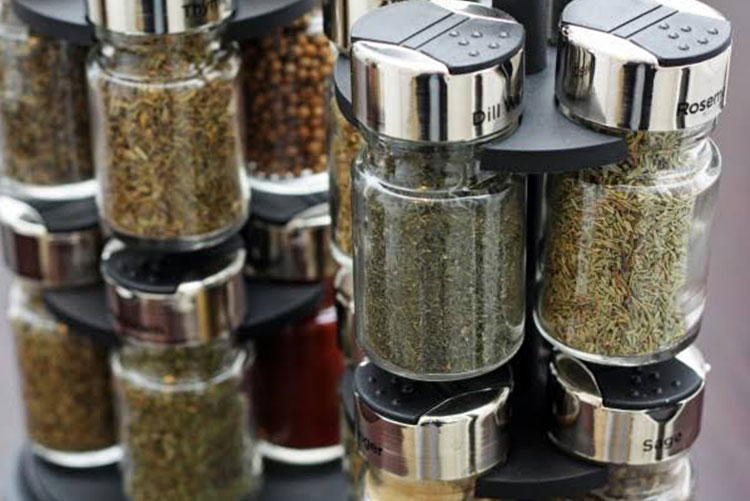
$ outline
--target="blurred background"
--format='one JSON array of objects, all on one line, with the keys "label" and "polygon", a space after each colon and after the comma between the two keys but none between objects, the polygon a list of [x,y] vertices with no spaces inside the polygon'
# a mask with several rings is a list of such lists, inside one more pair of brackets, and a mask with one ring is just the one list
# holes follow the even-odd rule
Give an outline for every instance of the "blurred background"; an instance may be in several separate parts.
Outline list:
[{"label": "blurred background", "polygon": [[[746,322],[750,313],[750,92],[750,2],[743,0],[703,0],[720,10],[733,21],[735,29],[733,65],[728,107],[714,136],[723,154],[724,166],[719,214],[714,226],[709,305],[698,343],[712,366],[707,393],[702,434],[692,456],[698,467],[699,501],[737,501],[747,499],[750,488],[748,469],[750,462],[750,424],[750,333]],[[0,482],[7,483],[9,470],[23,439],[23,425],[11,336],[4,315],[0,315]],[[5,269],[0,266],[0,311],[5,311],[9,278]]]}]

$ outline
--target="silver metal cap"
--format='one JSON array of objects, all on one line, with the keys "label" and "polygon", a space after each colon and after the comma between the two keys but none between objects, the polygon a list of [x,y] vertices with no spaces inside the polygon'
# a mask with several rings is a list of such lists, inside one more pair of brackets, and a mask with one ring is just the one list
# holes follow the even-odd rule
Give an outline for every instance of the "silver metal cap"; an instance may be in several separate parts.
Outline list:
[{"label": "silver metal cap", "polygon": [[295,216],[286,223],[269,221],[252,216],[245,230],[248,255],[246,270],[248,275],[279,280],[308,282],[321,280],[331,277],[335,272],[335,264],[330,253],[331,225],[330,212],[328,202],[310,207]]},{"label": "silver metal cap", "polygon": [[356,22],[363,16],[379,7],[392,3],[399,0],[324,0],[324,18],[325,32],[330,41],[334,43],[340,51],[348,53],[350,49],[351,30]]},{"label": "silver metal cap", "polygon": [[156,35],[181,33],[200,28],[221,24],[233,15],[235,8],[235,0],[87,0],[89,21],[96,26],[118,33],[135,35],[152,34]]},{"label": "silver metal cap", "polygon": [[360,125],[378,134],[401,140],[433,142],[466,142],[489,138],[513,131],[517,127],[522,111],[524,72],[524,30],[522,25],[500,11],[472,3],[453,0],[411,0],[393,4],[374,11],[360,19],[352,29],[352,64],[353,112]]},{"label": "silver metal cap", "polygon": [[452,481],[477,476],[502,463],[507,459],[510,410],[509,400],[512,389],[512,380],[508,368],[477,379],[442,384],[413,381],[391,375],[366,361],[357,368],[355,375],[355,398],[359,451],[371,465],[402,478],[418,481]]},{"label": "silver metal cap", "polygon": [[[93,220],[83,223],[80,227],[70,226],[71,220],[67,219],[64,223],[68,228],[56,228],[57,224],[45,219],[41,212],[28,203],[5,196],[0,196],[0,227],[5,263],[12,272],[24,278],[40,282],[45,286],[52,287],[81,285],[98,281],[100,277],[98,264],[102,242],[102,237],[99,225]],[[71,205],[57,205],[49,208],[58,215],[69,214],[67,210]],[[91,209],[95,215],[96,210],[93,204]]]},{"label": "silver metal cap", "polygon": [[616,129],[658,131],[671,131],[695,127],[716,120],[725,104],[731,53],[732,25],[717,11],[695,0],[575,0],[563,11],[558,49],[557,95],[562,111],[571,117],[589,123]]},{"label": "silver metal cap", "polygon": [[122,336],[159,344],[204,344],[218,338],[228,338],[240,325],[245,314],[245,290],[242,272],[246,253],[239,242],[232,242],[211,250],[198,253],[175,255],[158,254],[126,247],[121,241],[112,240],[105,247],[102,257],[102,273],[106,282],[109,307],[118,332]]},{"label": "silver metal cap", "polygon": [[550,438],[563,450],[581,457],[598,462],[619,465],[647,465],[666,461],[687,451],[695,441],[700,431],[706,373],[710,369],[698,350],[692,346],[670,361],[641,368],[618,368],[588,365],[565,354],[557,354],[551,365],[551,383],[554,418]]}]

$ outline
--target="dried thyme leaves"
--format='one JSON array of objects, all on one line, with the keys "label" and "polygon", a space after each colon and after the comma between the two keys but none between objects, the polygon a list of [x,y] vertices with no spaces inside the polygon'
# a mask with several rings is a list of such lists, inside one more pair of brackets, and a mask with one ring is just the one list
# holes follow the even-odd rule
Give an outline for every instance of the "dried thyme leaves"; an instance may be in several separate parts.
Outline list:
[{"label": "dried thyme leaves", "polygon": [[335,98],[331,98],[330,106],[332,117],[332,130],[330,139],[331,145],[329,149],[331,157],[330,171],[331,175],[331,200],[332,226],[334,234],[334,242],[337,249],[346,256],[352,256],[351,196],[351,173],[352,165],[364,142],[362,137],[357,128],[346,119],[341,112]]},{"label": "dried thyme leaves", "polygon": [[312,31],[312,16],[307,16],[286,27],[260,39],[243,43],[244,85],[246,103],[247,139],[247,155],[252,176],[281,179],[323,172],[327,169],[327,138],[326,97],[328,93],[328,79],[332,72],[333,58],[328,39],[321,33]]},{"label": "dried thyme leaves", "polygon": [[48,449],[63,452],[92,452],[116,445],[116,431],[112,397],[108,349],[96,346],[88,338],[70,333],[65,325],[57,323],[46,311],[40,295],[32,295],[29,302],[22,307],[30,309],[24,313],[11,309],[10,317],[12,329],[14,333],[26,413],[26,422],[29,436],[33,442]]},{"label": "dried thyme leaves", "polygon": [[[128,458],[125,468],[125,490],[134,501],[205,501],[241,499],[255,489],[255,479],[252,472],[253,452],[248,441],[246,403],[240,392],[241,372],[227,366],[224,371],[215,372],[225,356],[213,350],[201,353],[202,346],[185,350],[170,347],[159,355],[130,354],[125,347],[121,360],[123,375],[118,379],[122,421],[123,444]],[[160,379],[154,379],[155,373],[161,373]],[[164,370],[173,366],[173,371]]]},{"label": "dried thyme leaves", "polygon": [[97,160],[102,176],[102,198],[104,215],[112,229],[122,235],[160,240],[185,237],[208,237],[228,233],[243,223],[247,210],[240,116],[239,61],[232,50],[217,50],[209,32],[197,34],[153,37],[130,37],[117,48],[111,62],[103,60],[89,72],[96,110],[101,121]]},{"label": "dried thyme leaves", "polygon": [[577,350],[603,356],[644,356],[677,346],[689,333],[691,327],[686,320],[686,303],[697,303],[691,295],[701,294],[688,289],[688,261],[696,206],[713,206],[700,201],[702,196],[713,196],[704,176],[695,175],[696,160],[689,148],[690,138],[679,132],[669,133],[634,133],[629,135],[630,159],[626,163],[580,173],[550,177],[548,184],[547,200],[549,219],[546,234],[546,253],[543,265],[543,287],[539,312],[543,327],[550,336]]},{"label": "dried thyme leaves", "polygon": [[[415,152],[399,155],[368,153],[358,161],[355,185],[356,252],[357,322],[358,336],[369,355],[408,375],[439,377],[465,375],[496,367],[512,356],[521,341],[524,315],[524,182],[515,176],[474,174],[475,164],[469,151],[448,158],[436,152]],[[374,169],[375,173],[362,173],[362,169]],[[397,186],[416,187],[403,190]],[[380,165],[360,165],[375,162]]]},{"label": "dried thyme leaves", "polygon": [[10,1],[1,1],[0,7],[0,118],[3,174],[13,181],[29,185],[50,186],[86,181],[93,178],[85,66],[87,49],[62,41],[30,34],[27,29],[11,12]]}]

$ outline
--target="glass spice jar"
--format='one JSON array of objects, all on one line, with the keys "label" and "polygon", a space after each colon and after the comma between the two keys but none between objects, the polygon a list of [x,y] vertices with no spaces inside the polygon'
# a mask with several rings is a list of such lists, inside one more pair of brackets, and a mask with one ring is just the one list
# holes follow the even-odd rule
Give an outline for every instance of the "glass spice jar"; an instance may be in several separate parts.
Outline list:
[{"label": "glass spice jar", "polygon": [[361,362],[365,359],[365,355],[358,343],[356,337],[356,331],[354,323],[354,299],[353,268],[346,266],[341,266],[336,274],[334,281],[334,287],[336,294],[336,309],[338,336],[338,343],[347,365],[357,364]]},{"label": "glass spice jar", "polygon": [[104,250],[102,269],[107,282],[109,306],[118,332],[123,339],[122,346],[112,359],[119,411],[121,441],[126,454],[122,464],[124,491],[134,501],[163,499],[192,501],[239,500],[255,494],[259,487],[260,464],[250,422],[248,403],[241,386],[247,366],[247,352],[235,345],[231,333],[239,327],[245,312],[244,285],[242,274],[245,253],[238,238],[213,249],[183,254],[159,254],[126,247],[119,241],[111,241]]},{"label": "glass spice jar", "polygon": [[421,382],[395,376],[367,361],[356,368],[354,386],[358,450],[364,462],[358,499],[377,501],[437,500],[442,501],[475,501],[476,478],[505,461],[508,450],[509,400],[513,383],[509,369],[505,368],[481,377],[452,383]]},{"label": "glass spice jar", "polygon": [[[254,198],[252,216],[245,231],[248,260],[247,273],[254,278],[289,284],[322,283],[322,293],[319,304],[301,318],[291,319],[283,326],[255,339],[256,362],[248,375],[248,393],[251,398],[263,455],[279,462],[294,464],[318,464],[331,461],[341,456],[338,382],[343,370],[344,361],[338,345],[336,313],[334,302],[333,274],[335,269],[330,253],[330,216],[328,203],[321,203],[319,196],[293,197],[300,203],[296,210],[278,210],[280,200],[288,200],[287,195],[272,195],[264,191]],[[278,218],[284,211],[288,217]]]},{"label": "glass spice jar", "polygon": [[16,193],[35,199],[75,199],[94,195],[95,187],[90,140],[90,132],[85,71],[87,48],[35,33],[12,13],[11,0],[0,0],[0,175],[4,184]]},{"label": "glass spice jar", "polygon": [[[99,201],[103,221],[118,237],[135,240],[137,244],[184,250],[195,250],[215,245],[238,231],[247,219],[249,192],[244,165],[244,135],[240,73],[241,61],[236,44],[222,42],[222,28],[234,9],[233,1],[208,2],[205,16],[197,16],[192,9],[177,8],[164,13],[164,24],[152,23],[139,2],[121,2],[113,0],[89,0],[90,18],[97,27],[98,44],[89,60],[88,76],[94,120],[95,158],[100,186]],[[162,12],[161,2],[154,1],[150,11]]]},{"label": "glass spice jar", "polygon": [[[58,231],[55,222],[46,218],[51,213],[39,212],[30,205],[5,197],[0,197],[0,224],[6,263],[16,276],[11,285],[8,308],[8,318],[14,338],[28,434],[33,452],[45,461],[68,468],[90,468],[115,463],[122,457],[117,441],[109,362],[109,347],[58,319],[46,307],[43,296],[46,291],[93,283],[99,280],[97,267],[101,238],[98,226],[84,226],[74,230]],[[51,211],[67,211],[65,202],[46,207]],[[92,200],[88,207],[95,215],[95,207]],[[76,221],[68,219],[67,223],[75,225]]]},{"label": "glass spice jar", "polygon": [[266,35],[242,42],[246,122],[253,125],[247,129],[247,153],[248,167],[253,187],[265,191],[291,194],[327,190],[327,141],[328,125],[327,110],[328,81],[333,65],[333,58],[328,40],[323,33],[322,12],[314,10],[291,23]]},{"label": "glass spice jar", "polygon": [[[497,10],[461,2],[444,4],[476,13],[476,17],[467,17],[460,30],[445,30],[418,51],[407,48],[418,41],[419,33],[435,19],[454,13],[442,4],[402,2],[371,12],[354,26],[352,56],[353,108],[366,144],[353,169],[354,274],[357,336],[364,351],[374,362],[398,374],[415,379],[436,380],[463,379],[493,370],[508,361],[521,346],[524,326],[525,206],[526,178],[503,172],[481,171],[480,156],[484,143],[514,132],[520,116],[523,81],[523,27]],[[497,40],[495,50],[474,55],[470,44],[464,52],[453,52],[453,47],[469,41],[474,31],[486,41]],[[419,19],[393,44],[390,29],[402,18]],[[477,108],[478,103],[495,103],[486,110]],[[442,61],[444,54],[460,54]]]},{"label": "glass spice jar", "polygon": [[584,362],[562,353],[555,354],[550,364],[550,402],[553,417],[549,435],[552,441],[567,453],[607,466],[609,470],[609,482],[604,486],[584,495],[568,498],[572,501],[692,501],[694,494],[694,475],[689,458],[689,452],[700,431],[707,372],[709,367],[698,350],[692,346],[673,359],[648,366],[635,368],[604,366]]},{"label": "glass spice jar", "polygon": [[[549,175],[546,183],[544,249],[539,265],[540,291],[536,312],[537,322],[544,336],[558,347],[593,362],[623,365],[641,365],[669,358],[692,343],[698,333],[706,302],[710,231],[718,196],[721,156],[710,135],[723,105],[731,48],[731,26],[713,10],[694,2],[703,10],[675,12],[667,25],[696,26],[695,31],[680,32],[689,61],[673,53],[673,32],[655,25],[630,39],[614,34],[606,35],[585,27],[592,23],[583,11],[596,12],[592,2],[577,0],[563,13],[558,91],[562,111],[577,122],[602,132],[623,137],[630,151],[627,161],[568,174]],[[640,14],[637,6],[615,2],[606,6],[624,26],[635,22]],[[615,90],[608,101],[597,101],[613,75],[629,85]],[[647,52],[640,61],[630,61],[622,53],[624,46]],[[651,75],[647,83],[629,74],[641,71]],[[620,106],[620,102],[644,102],[642,109]],[[604,43],[601,37],[619,39]]]},{"label": "glass spice jar", "polygon": [[354,390],[354,376],[357,365],[347,364],[342,375],[339,389],[341,401],[341,416],[340,420],[341,426],[341,440],[343,449],[342,464],[342,470],[346,478],[347,485],[346,494],[347,499],[351,501],[358,501],[360,497],[362,481],[365,470],[363,457],[359,452],[356,428],[356,416]]}]

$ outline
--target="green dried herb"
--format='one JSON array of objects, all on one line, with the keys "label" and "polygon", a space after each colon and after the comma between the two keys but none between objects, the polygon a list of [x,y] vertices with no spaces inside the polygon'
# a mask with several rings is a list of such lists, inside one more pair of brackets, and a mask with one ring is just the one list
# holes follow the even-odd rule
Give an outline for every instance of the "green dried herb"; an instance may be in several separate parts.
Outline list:
[{"label": "green dried herb", "polygon": [[705,238],[691,243],[697,224],[709,227],[717,176],[705,175],[707,143],[697,142],[694,134],[672,133],[632,133],[627,138],[631,157],[625,163],[577,173],[549,177],[547,189],[548,219],[546,249],[543,265],[543,286],[539,311],[541,322],[547,334],[572,348],[596,355],[625,357],[650,355],[679,345],[694,327],[695,319],[688,321],[690,309],[703,304],[702,292],[691,287],[689,274],[704,271],[688,269],[692,245],[706,245]]},{"label": "green dried herb", "polygon": [[410,375],[439,377],[465,375],[495,367],[509,359],[520,345],[524,321],[524,218],[525,184],[520,177],[480,172],[473,148],[464,146],[452,148],[416,147],[371,141],[356,165],[355,192],[355,283],[358,338],[370,356]]},{"label": "green dried herb", "polygon": [[101,175],[103,211],[111,228],[121,234],[141,238],[164,239],[219,236],[233,231],[243,223],[247,209],[247,190],[245,185],[240,116],[239,60],[233,47],[219,48],[214,31],[202,31],[186,35],[129,37],[121,35],[110,35],[115,48],[107,45],[96,56],[89,72],[95,111],[99,120],[97,140],[97,166]]},{"label": "green dried herb", "polygon": [[32,33],[13,15],[9,0],[3,0],[0,5],[0,118],[3,174],[15,182],[33,185],[47,186],[74,183],[93,179],[93,167],[91,155],[89,117],[85,74],[86,48],[72,45],[64,41],[43,37]]},{"label": "green dried herb", "polygon": [[26,423],[29,436],[34,443],[49,450],[74,453],[98,451],[114,446],[117,442],[109,366],[108,349],[96,345],[88,338],[71,333],[67,326],[56,321],[43,304],[41,290],[25,289],[16,284],[11,296],[10,323],[14,333],[26,414]]},{"label": "green dried herb", "polygon": [[128,460],[125,465],[125,490],[133,501],[206,501],[242,499],[257,487],[253,472],[254,451],[249,442],[246,403],[240,392],[242,369],[226,363],[229,358],[237,359],[230,348],[204,346],[188,347],[167,347],[125,346],[119,358],[120,368],[116,372],[121,410],[122,438]]},{"label": "green dried herb", "polygon": [[346,256],[352,257],[351,195],[351,173],[352,165],[364,142],[362,137],[357,128],[344,117],[339,108],[335,98],[331,98],[330,107],[332,117],[329,152],[330,152],[331,200],[332,225],[334,236],[334,244],[338,251]]},{"label": "green dried herb", "polygon": [[413,481],[404,479],[380,470],[374,467],[370,467],[365,475],[363,499],[371,501],[490,501],[483,498],[474,497],[476,478],[461,479],[453,481]]},{"label": "green dried herb", "polygon": [[247,155],[252,175],[270,178],[288,178],[323,172],[327,170],[327,125],[326,110],[327,82],[334,66],[329,42],[324,35],[312,29],[313,16],[307,16],[262,38],[243,43],[244,84],[246,104],[247,138]]}]

